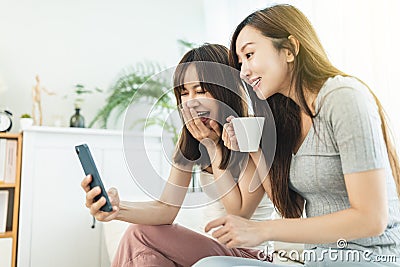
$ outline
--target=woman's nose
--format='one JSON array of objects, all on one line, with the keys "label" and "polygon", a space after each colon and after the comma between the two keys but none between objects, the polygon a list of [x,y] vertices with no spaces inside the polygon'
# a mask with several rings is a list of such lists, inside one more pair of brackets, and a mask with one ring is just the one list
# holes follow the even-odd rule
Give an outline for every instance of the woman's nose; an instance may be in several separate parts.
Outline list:
[{"label": "woman's nose", "polygon": [[190,97],[186,102],[187,107],[190,108],[194,108],[198,106],[200,104],[198,99],[195,97]]},{"label": "woman's nose", "polygon": [[240,73],[240,75],[241,79],[246,80],[247,80],[250,75],[250,71],[247,64],[244,61],[241,66]]}]

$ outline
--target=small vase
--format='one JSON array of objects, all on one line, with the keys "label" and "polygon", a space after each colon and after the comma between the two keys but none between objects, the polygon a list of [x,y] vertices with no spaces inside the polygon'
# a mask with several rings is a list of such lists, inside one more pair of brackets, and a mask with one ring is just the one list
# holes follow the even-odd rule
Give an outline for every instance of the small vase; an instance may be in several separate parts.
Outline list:
[{"label": "small vase", "polygon": [[70,127],[74,127],[83,128],[85,127],[84,122],[84,118],[80,113],[80,109],[78,108],[75,109],[75,114],[71,117],[70,122]]}]

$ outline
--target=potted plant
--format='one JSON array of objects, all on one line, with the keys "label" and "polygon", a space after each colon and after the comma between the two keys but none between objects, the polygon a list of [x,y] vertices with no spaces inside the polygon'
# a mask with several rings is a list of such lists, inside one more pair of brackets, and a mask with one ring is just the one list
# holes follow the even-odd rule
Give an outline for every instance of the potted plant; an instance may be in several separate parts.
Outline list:
[{"label": "potted plant", "polygon": [[171,88],[169,82],[161,75],[154,75],[161,71],[161,67],[155,63],[148,63],[144,64],[138,64],[134,67],[124,70],[119,76],[114,84],[110,88],[111,94],[106,100],[106,106],[102,107],[89,125],[90,128],[98,121],[101,128],[108,128],[111,114],[114,112],[117,119],[123,114],[130,105],[138,102],[143,103],[154,104],[154,110],[150,117],[146,119],[138,119],[135,124],[143,123],[145,127],[156,125],[162,126],[170,133],[174,135],[174,143],[177,139],[178,131],[170,121],[166,121],[161,118],[163,114],[167,114],[176,109],[173,92],[167,90]]},{"label": "potted plant", "polygon": [[[141,124],[145,127],[156,125],[162,127],[172,135],[173,143],[177,142],[179,134],[179,130],[173,121],[164,118],[164,114],[171,114],[176,108],[175,98],[171,88],[171,81],[160,75],[156,75],[163,70],[157,63],[138,63],[135,67],[123,70],[114,84],[110,88],[111,95],[106,99],[106,104],[97,114],[88,126],[91,127],[98,121],[101,128],[107,128],[111,115],[115,110],[117,119],[126,111],[129,106],[135,102],[145,102],[154,104],[154,110],[147,119],[137,119],[136,124]],[[196,46],[196,44],[180,39],[177,42],[183,52]]]},{"label": "potted plant", "polygon": [[26,113],[25,113],[20,116],[20,130],[23,131],[32,126],[33,124],[33,119],[31,115]]}]

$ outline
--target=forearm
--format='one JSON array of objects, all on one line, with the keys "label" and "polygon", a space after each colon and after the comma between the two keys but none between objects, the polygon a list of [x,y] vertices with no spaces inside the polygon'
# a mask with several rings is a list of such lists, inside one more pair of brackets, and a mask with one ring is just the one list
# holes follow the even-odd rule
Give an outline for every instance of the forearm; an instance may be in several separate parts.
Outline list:
[{"label": "forearm", "polygon": [[259,226],[265,240],[272,240],[276,241],[314,244],[333,243],[340,239],[351,240],[379,235],[382,231],[382,226],[377,218],[377,215],[370,212],[362,212],[353,208],[340,211],[326,215],[309,218],[289,219],[281,219],[261,222]]},{"label": "forearm", "polygon": [[159,200],[146,202],[120,202],[119,207],[119,212],[116,219],[132,223],[139,224],[153,225],[172,224],[176,217],[179,211],[187,192],[187,190],[191,177],[191,173],[192,165],[184,166],[179,166],[173,163],[171,170],[170,175],[161,195]]},{"label": "forearm", "polygon": [[257,150],[259,151],[249,153],[251,159],[256,167],[256,168],[257,173],[259,178],[260,176],[260,180],[263,185],[265,191],[270,199],[272,199],[271,187],[270,182],[268,176],[269,171],[269,167],[268,167],[264,156],[261,149]]},{"label": "forearm", "polygon": [[217,169],[213,165],[213,170],[215,179],[215,183],[214,183],[218,190],[219,195],[224,195],[220,200],[225,208],[227,214],[231,214],[236,215],[247,218],[250,218],[252,212],[247,209],[243,203],[244,201],[240,190],[232,175],[229,171]]},{"label": "forearm", "polygon": [[179,210],[179,207],[174,207],[163,203],[159,201],[139,202],[133,202],[121,201],[119,206],[120,210],[116,219],[119,220],[131,223],[138,224],[155,225],[172,224]]},{"label": "forearm", "polygon": [[213,173],[215,181],[214,186],[216,186],[219,194],[222,196],[221,201],[226,210],[227,214],[237,215],[246,218],[250,218],[258,204],[261,198],[264,193],[256,190],[250,192],[249,187],[249,181],[254,177],[245,177],[250,174],[248,172],[241,176],[239,181],[237,183],[229,170],[224,170],[219,168],[219,165],[222,159],[222,155],[221,151],[217,149],[214,153],[212,164]]}]

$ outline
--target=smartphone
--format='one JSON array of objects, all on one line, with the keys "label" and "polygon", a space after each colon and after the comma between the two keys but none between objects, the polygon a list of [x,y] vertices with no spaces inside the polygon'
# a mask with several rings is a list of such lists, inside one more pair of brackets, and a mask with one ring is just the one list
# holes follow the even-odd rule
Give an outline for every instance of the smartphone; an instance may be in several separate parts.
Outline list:
[{"label": "smartphone", "polygon": [[92,178],[92,182],[90,184],[90,189],[95,188],[93,187],[99,186],[102,192],[93,199],[97,201],[103,196],[106,200],[106,204],[100,208],[101,211],[110,212],[112,211],[112,206],[105,189],[94,161],[88,146],[86,143],[81,145],[75,146],[75,150],[78,156],[84,171],[85,175],[91,174]]}]

